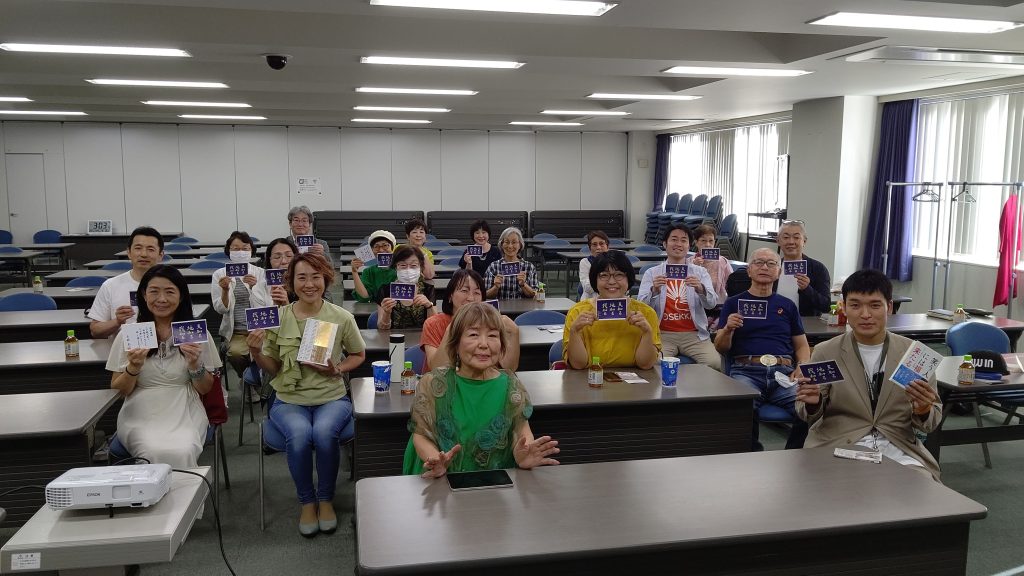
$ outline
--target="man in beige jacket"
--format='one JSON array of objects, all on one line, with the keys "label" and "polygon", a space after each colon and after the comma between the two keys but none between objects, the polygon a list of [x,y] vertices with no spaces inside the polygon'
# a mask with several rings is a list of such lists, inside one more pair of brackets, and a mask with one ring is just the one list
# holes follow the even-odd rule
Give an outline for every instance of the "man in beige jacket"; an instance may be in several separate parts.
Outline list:
[{"label": "man in beige jacket", "polygon": [[796,413],[811,426],[804,447],[845,447],[856,445],[874,450],[905,465],[912,466],[939,479],[939,466],[915,432],[929,433],[941,422],[942,412],[934,381],[915,380],[905,389],[888,380],[913,340],[887,332],[886,322],[892,306],[892,284],[885,275],[875,270],[861,270],[851,275],[844,283],[842,289],[845,311],[852,330],[814,347],[811,362],[835,360],[845,379],[840,382],[818,386],[810,383],[797,373],[800,383],[796,398]]}]

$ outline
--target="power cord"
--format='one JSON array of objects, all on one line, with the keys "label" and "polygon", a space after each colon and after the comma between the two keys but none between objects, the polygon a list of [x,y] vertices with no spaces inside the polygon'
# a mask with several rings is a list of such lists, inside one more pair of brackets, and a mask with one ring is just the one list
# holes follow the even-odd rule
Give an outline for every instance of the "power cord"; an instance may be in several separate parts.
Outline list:
[{"label": "power cord", "polygon": [[0,497],[3,497],[13,493],[29,489],[36,489],[45,491],[46,486],[34,485],[26,485],[22,486],[16,487],[0,493]]},{"label": "power cord", "polygon": [[[221,555],[224,562],[228,570],[233,576],[237,576],[226,556],[223,542],[223,538],[221,522],[219,516],[219,512],[215,498],[210,498],[214,512],[218,535],[218,542]],[[214,494],[214,489],[209,480],[203,475],[192,471],[177,469],[172,469],[172,471],[195,476],[203,480],[207,486],[211,495]]]}]

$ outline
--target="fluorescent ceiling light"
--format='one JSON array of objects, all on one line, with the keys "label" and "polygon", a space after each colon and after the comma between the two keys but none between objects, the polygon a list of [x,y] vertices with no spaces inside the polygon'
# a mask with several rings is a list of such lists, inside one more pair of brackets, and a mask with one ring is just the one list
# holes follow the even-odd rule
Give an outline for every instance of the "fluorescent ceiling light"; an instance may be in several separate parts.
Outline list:
[{"label": "fluorescent ceiling light", "polygon": [[181,114],[177,117],[189,119],[213,119],[236,120],[266,120],[266,117],[262,116],[234,115],[214,115],[192,114]]},{"label": "fluorescent ceiling light", "polygon": [[148,100],[140,102],[144,104],[156,106],[171,106],[194,107],[207,107],[230,108],[251,108],[250,104],[237,102],[212,102],[190,101],[174,101]]},{"label": "fluorescent ceiling light", "polygon": [[355,92],[372,93],[407,94],[428,95],[440,95],[463,96],[469,96],[478,94],[477,91],[469,90],[441,89],[396,88],[374,87],[356,87]]},{"label": "fluorescent ceiling light", "polygon": [[899,15],[843,12],[840,12],[809,21],[807,24],[851,27],[897,29],[944,32],[979,33],[996,33],[1020,27],[1024,24],[1010,21],[1001,21],[955,18]]},{"label": "fluorescent ceiling light", "polygon": [[544,110],[540,113],[543,114],[569,116],[625,116],[630,114],[629,112],[613,111],[608,111],[604,110],[596,111],[564,110]]},{"label": "fluorescent ceiling light", "polygon": [[171,87],[192,88],[228,88],[227,84],[215,82],[175,81],[153,80],[108,79],[86,79],[87,82],[98,85],[137,86]]},{"label": "fluorescent ceiling light", "polygon": [[609,2],[569,0],[407,0],[370,0],[370,5],[444,9],[485,11],[584,16],[600,16],[614,8],[618,4]]},{"label": "fluorescent ceiling light", "polygon": [[389,119],[367,118],[352,118],[351,122],[374,123],[394,123],[417,124],[429,124],[432,122],[428,120],[412,119]]},{"label": "fluorescent ceiling light", "polygon": [[702,76],[754,76],[777,77],[790,77],[803,75],[812,73],[810,71],[787,69],[753,68],[713,67],[687,66],[676,66],[663,71],[663,73]]},{"label": "fluorescent ceiling light", "polygon": [[369,56],[360,58],[362,63],[375,64],[452,67],[506,69],[517,69],[525,64],[521,62],[508,61],[474,60],[425,58],[402,57]]},{"label": "fluorescent ceiling light", "polygon": [[587,96],[588,98],[595,99],[618,100],[673,100],[680,101],[701,99],[701,96],[668,94],[630,94],[608,93],[594,93]]},{"label": "fluorescent ceiling light", "polygon": [[450,109],[444,108],[432,108],[410,107],[369,106],[356,106],[352,109],[362,111],[375,111],[398,112],[434,113],[443,113],[450,112]]},{"label": "fluorescent ceiling light", "polygon": [[582,126],[584,123],[576,122],[556,122],[534,121],[514,121],[508,123],[511,125],[536,126]]},{"label": "fluorescent ceiling light", "polygon": [[70,116],[84,116],[88,114],[80,111],[53,111],[49,110],[45,111],[19,110],[0,110],[0,114],[17,115],[47,115]]},{"label": "fluorescent ceiling light", "polygon": [[56,45],[50,44],[2,43],[0,49],[8,51],[21,52],[76,54],[128,55],[137,56],[186,57],[192,57],[189,53],[183,50],[170,48],[156,48],[121,46]]},{"label": "fluorescent ceiling light", "polygon": [[0,102],[32,102],[32,100],[24,97],[0,96]]}]

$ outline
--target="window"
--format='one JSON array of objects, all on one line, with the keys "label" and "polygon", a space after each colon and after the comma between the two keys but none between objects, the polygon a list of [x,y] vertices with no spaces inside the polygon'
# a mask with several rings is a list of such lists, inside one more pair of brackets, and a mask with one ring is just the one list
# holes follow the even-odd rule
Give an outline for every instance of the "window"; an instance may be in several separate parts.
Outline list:
[{"label": "window", "polygon": [[[787,202],[786,194],[787,184],[785,179],[791,122],[787,121],[712,131],[697,132],[673,136],[669,154],[668,193],[691,194],[695,197],[702,194],[723,196],[723,214],[736,213],[739,230],[746,231],[747,212],[761,212],[777,208],[786,208]],[[760,224],[753,220],[751,226]]]},{"label": "window", "polygon": [[[1024,91],[935,101],[921,101],[918,112],[914,172],[914,181],[950,182],[1019,182],[1024,176]],[[942,189],[940,202],[915,201],[913,207],[913,254],[923,256],[934,256],[937,250],[940,258],[945,258],[947,250],[951,259],[994,265],[998,264],[999,222],[1003,204],[1014,190],[1010,187],[988,186],[969,187],[965,194],[962,186],[946,186]],[[950,200],[960,194],[956,203]],[[921,191],[913,188],[914,195]]]}]

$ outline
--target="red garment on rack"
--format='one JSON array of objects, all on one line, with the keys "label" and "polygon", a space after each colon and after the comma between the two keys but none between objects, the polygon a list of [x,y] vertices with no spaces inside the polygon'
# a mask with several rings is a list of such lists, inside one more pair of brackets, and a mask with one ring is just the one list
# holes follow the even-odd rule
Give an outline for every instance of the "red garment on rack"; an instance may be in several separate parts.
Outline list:
[{"label": "red garment on rack", "polygon": [[[999,229],[1000,238],[999,255],[999,265],[997,270],[996,285],[993,302],[993,307],[1008,304],[1010,297],[1010,282],[1016,262],[1016,255],[1020,252],[1022,239],[1018,228],[1019,224],[1017,220],[1018,206],[1018,198],[1016,194],[1011,194],[1004,205],[1000,218]],[[1017,287],[1014,283],[1012,298],[1017,298]],[[1017,240],[1016,250],[1008,248],[1013,244],[1015,236]]]}]

